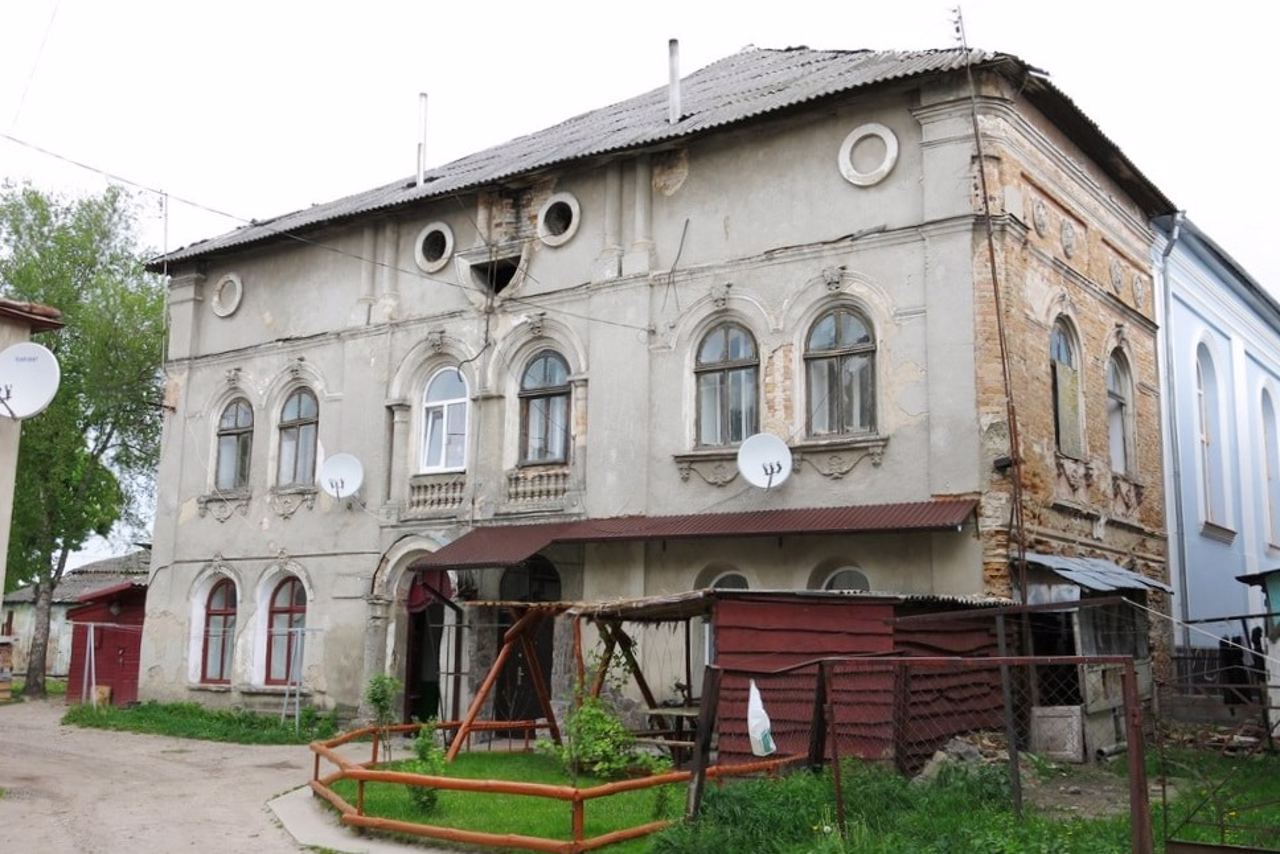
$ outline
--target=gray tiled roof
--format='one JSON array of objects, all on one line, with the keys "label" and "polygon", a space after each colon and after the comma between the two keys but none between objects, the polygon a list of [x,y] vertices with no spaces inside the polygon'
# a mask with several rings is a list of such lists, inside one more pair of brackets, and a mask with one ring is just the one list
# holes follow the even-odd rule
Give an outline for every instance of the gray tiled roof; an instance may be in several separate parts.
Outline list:
[{"label": "gray tiled roof", "polygon": [[[683,118],[674,126],[667,121],[667,90],[665,86],[454,161],[427,173],[427,182],[420,188],[411,178],[261,222],[174,251],[153,260],[148,268],[159,272],[165,264],[192,260],[323,224],[490,184],[559,164],[700,134],[818,99],[895,80],[963,70],[967,55],[960,49],[921,51],[832,51],[791,48],[780,50],[751,48],[712,63],[681,80]],[[1024,80],[1031,68],[1013,55],[970,49],[970,60],[1019,79],[1027,96],[1052,102],[1047,112],[1054,121],[1069,123],[1087,138],[1081,144],[1124,184],[1131,183],[1153,200],[1143,207],[1174,209],[1080,110],[1041,76]]]},{"label": "gray tiled roof", "polygon": [[1116,590],[1156,590],[1172,594],[1172,588],[1160,581],[1134,572],[1105,559],[1088,557],[1076,557],[1026,552],[1026,562],[1051,570],[1064,579],[1090,590],[1104,592]]},{"label": "gray tiled roof", "polygon": [[[54,591],[53,603],[75,603],[84,595],[126,582],[146,585],[150,564],[151,552],[147,549],[141,549],[126,555],[113,557],[87,564],[66,572]],[[24,587],[4,595],[5,604],[31,604],[34,600],[34,587]]]}]

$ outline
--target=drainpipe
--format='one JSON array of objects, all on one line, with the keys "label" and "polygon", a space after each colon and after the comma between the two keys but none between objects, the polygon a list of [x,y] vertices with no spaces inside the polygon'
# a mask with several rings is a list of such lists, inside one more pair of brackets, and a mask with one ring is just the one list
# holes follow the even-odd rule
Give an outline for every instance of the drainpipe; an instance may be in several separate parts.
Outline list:
[{"label": "drainpipe", "polygon": [[[1180,459],[1181,446],[1179,441],[1176,384],[1174,377],[1175,352],[1170,319],[1172,307],[1171,287],[1167,275],[1168,259],[1180,238],[1185,211],[1178,211],[1175,215],[1169,239],[1161,254],[1159,270],[1163,294],[1163,320],[1165,347],[1165,372],[1168,377],[1166,402],[1171,456],[1174,516],[1177,529],[1176,544],[1181,596],[1179,607],[1183,622],[1189,619],[1187,587],[1187,557],[1181,464]],[[1182,632],[1184,645],[1189,644],[1189,630],[1184,628]]]}]

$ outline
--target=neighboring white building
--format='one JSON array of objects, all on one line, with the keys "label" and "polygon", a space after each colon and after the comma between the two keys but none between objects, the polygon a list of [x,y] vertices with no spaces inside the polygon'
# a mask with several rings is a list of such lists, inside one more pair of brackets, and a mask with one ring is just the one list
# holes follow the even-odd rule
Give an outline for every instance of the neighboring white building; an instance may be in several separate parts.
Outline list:
[{"label": "neighboring white building", "polygon": [[1261,627],[1262,619],[1240,621],[1239,617],[1264,613],[1263,589],[1238,582],[1238,576],[1280,568],[1280,303],[1216,242],[1189,220],[1178,216],[1159,219],[1155,254],[1157,295],[1161,314],[1161,351],[1165,429],[1165,462],[1170,576],[1176,591],[1176,616],[1197,628],[1179,627],[1176,640],[1184,681],[1197,672],[1218,670],[1218,637],[1248,643],[1254,627]]},{"label": "neighboring white building", "polygon": [[[1016,57],[977,51],[846,52],[800,49],[741,51],[687,77],[674,121],[661,88],[384,187],[245,227],[154,259],[149,269],[168,273],[167,407],[143,648],[141,697],[271,707],[296,676],[317,705],[353,709],[369,676],[387,671],[409,682],[408,711],[429,712],[438,694],[441,609],[420,586],[488,600],[606,600],[718,585],[755,588],[857,587],[926,594],[1009,593],[1010,454],[966,65],[972,59],[991,186],[997,260],[1002,268],[1028,489],[1028,545],[1039,554],[1078,553],[1157,580],[1165,571],[1149,219],[1174,207],[1062,92]],[[760,430],[782,436],[796,456],[791,479],[767,493],[745,486],[733,465],[740,440]],[[366,470],[359,497],[334,501],[316,488],[317,465],[339,451],[357,455]],[[465,666],[475,680],[494,653],[503,613],[476,613]],[[1125,364],[1123,423],[1107,424],[1106,359]],[[569,682],[564,629],[538,649],[557,689]],[[681,657],[663,642],[641,644],[646,667]],[[653,680],[664,694],[682,667]],[[512,684],[521,684],[521,660],[511,657]]]}]

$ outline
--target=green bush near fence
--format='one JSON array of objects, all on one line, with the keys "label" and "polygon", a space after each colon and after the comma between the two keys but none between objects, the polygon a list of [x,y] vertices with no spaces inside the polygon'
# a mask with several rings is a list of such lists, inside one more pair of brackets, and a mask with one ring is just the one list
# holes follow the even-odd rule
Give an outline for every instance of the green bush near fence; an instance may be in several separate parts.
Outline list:
[{"label": "green bush near fence", "polygon": [[248,744],[304,744],[314,740],[333,737],[337,731],[336,717],[332,714],[322,715],[312,708],[303,709],[300,715],[300,727],[296,730],[291,716],[283,724],[277,715],[261,715],[243,710],[212,710],[194,703],[166,703],[148,702],[135,706],[122,708],[113,706],[82,704],[70,707],[62,719],[63,724],[110,730],[127,731],[215,741]]}]

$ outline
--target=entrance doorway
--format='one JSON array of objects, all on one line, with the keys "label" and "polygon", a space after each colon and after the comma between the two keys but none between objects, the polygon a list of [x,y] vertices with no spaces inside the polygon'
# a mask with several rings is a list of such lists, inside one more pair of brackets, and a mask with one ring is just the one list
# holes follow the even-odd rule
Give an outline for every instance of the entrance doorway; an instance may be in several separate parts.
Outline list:
[{"label": "entrance doorway", "polygon": [[[496,720],[534,720],[544,715],[529,673],[529,667],[522,646],[515,646],[504,665],[495,686],[494,711]],[[500,583],[500,600],[515,602],[557,602],[561,595],[560,577],[553,564],[543,556],[534,556],[521,564],[506,569]],[[554,620],[546,619],[539,623],[533,645],[544,678],[550,679],[553,661]],[[513,622],[511,615],[504,611],[498,618],[498,647],[502,645],[503,637]]]},{"label": "entrance doorway", "polygon": [[423,572],[415,577],[410,587],[408,599],[404,691],[404,721],[445,720],[449,712],[442,706],[442,646],[446,621],[446,605],[454,605],[448,600],[452,593],[447,573],[438,570]]}]

